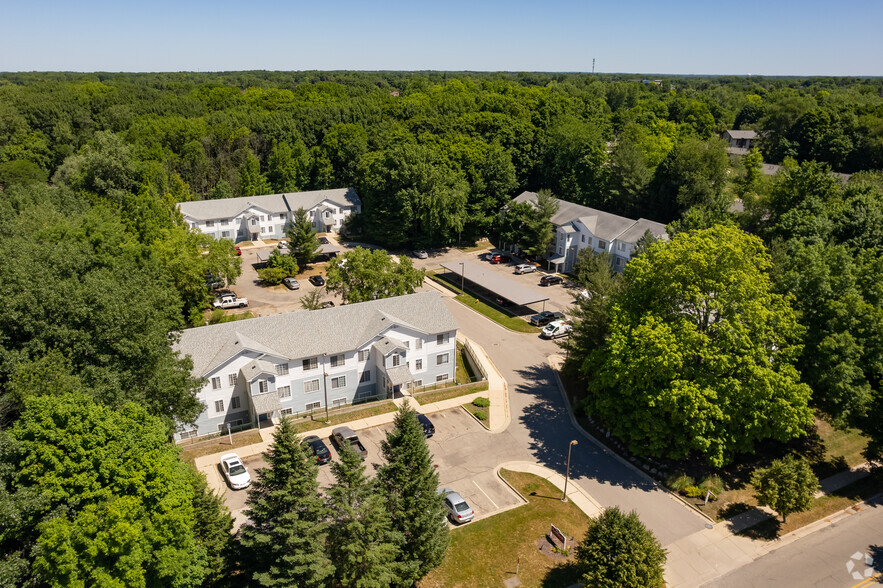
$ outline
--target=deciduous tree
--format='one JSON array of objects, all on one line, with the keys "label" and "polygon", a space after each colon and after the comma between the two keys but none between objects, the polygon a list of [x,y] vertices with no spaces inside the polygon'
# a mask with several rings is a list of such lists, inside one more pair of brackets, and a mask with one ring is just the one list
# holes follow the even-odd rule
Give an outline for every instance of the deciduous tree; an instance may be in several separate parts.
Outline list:
[{"label": "deciduous tree", "polygon": [[347,303],[363,302],[380,298],[410,294],[422,283],[424,275],[423,269],[414,268],[410,258],[402,255],[396,263],[385,250],[372,250],[358,247],[340,257],[332,259],[327,270],[327,289],[332,292],[338,292]]},{"label": "deciduous tree", "polygon": [[769,467],[756,471],[752,477],[752,483],[756,491],[755,496],[759,504],[763,506],[768,506],[781,515],[784,522],[789,514],[805,511],[810,508],[815,493],[819,486],[818,479],[813,472],[809,464],[803,459],[789,455],[784,458],[773,461]]}]

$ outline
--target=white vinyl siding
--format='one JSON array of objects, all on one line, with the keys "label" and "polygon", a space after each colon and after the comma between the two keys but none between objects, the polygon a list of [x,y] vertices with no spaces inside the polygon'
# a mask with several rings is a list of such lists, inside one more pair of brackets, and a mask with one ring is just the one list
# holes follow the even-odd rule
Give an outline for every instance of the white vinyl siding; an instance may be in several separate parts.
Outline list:
[{"label": "white vinyl siding", "polygon": [[318,358],[314,357],[313,358],[305,359],[302,361],[303,370],[306,371],[314,369],[317,369],[318,365]]},{"label": "white vinyl siding", "polygon": [[319,389],[319,379],[314,379],[316,380],[312,380],[304,382],[304,392],[306,393],[317,392]]},{"label": "white vinyl siding", "polygon": [[218,413],[224,412],[224,400],[216,400],[214,404],[215,408],[215,412]]}]

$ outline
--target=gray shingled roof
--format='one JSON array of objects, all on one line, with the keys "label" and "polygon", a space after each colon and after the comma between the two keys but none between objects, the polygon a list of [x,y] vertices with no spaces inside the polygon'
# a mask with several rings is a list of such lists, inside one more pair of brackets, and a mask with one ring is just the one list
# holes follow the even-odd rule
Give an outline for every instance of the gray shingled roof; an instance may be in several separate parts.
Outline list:
[{"label": "gray shingled roof", "polygon": [[247,381],[251,382],[255,378],[262,374],[275,375],[275,369],[274,364],[260,359],[254,359],[240,369]]},{"label": "gray shingled roof", "polygon": [[275,391],[251,396],[251,401],[256,414],[270,413],[281,410],[281,405],[278,393],[278,391]]},{"label": "gray shingled roof", "polygon": [[381,356],[385,357],[394,350],[399,349],[403,350],[406,349],[405,345],[401,342],[391,337],[384,336],[373,344],[372,348],[378,352]]},{"label": "gray shingled roof", "polygon": [[401,365],[399,366],[393,367],[386,370],[387,376],[392,386],[400,386],[413,380],[412,375],[407,365]]},{"label": "gray shingled roof", "polygon": [[178,204],[180,211],[188,217],[200,220],[209,220],[230,218],[234,217],[251,206],[256,206],[271,213],[295,212],[299,207],[308,210],[324,200],[328,200],[340,206],[360,205],[361,201],[353,188],[336,189],[291,193],[251,196],[235,198],[182,202]]},{"label": "gray shingled roof", "polygon": [[430,335],[457,330],[457,324],[437,292],[433,291],[354,304],[313,311],[299,311],[183,330],[175,348],[180,354],[191,356],[194,366],[192,372],[197,378],[202,376],[231,358],[245,348],[261,346],[260,353],[271,351],[289,359],[307,358],[325,354],[335,354],[354,350],[376,337],[394,324],[407,326]]},{"label": "gray shingled roof", "polygon": [[639,220],[617,237],[621,241],[631,243],[636,243],[644,234],[648,229],[657,239],[668,240],[668,237],[665,225],[657,222],[641,218]]},{"label": "gray shingled roof", "polygon": [[752,130],[727,130],[724,132],[734,139],[754,139],[757,137],[757,133]]},{"label": "gray shingled roof", "polygon": [[597,210],[597,214],[588,215],[579,218],[580,222],[588,228],[594,236],[607,241],[611,241],[615,239],[636,222],[634,220],[603,212]]}]

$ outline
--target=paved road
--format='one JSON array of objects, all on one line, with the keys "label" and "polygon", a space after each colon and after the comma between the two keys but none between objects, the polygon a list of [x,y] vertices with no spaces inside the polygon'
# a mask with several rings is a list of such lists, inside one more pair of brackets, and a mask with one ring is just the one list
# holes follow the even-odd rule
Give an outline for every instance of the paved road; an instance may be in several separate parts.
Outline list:
[{"label": "paved road", "polygon": [[[809,588],[873,588],[883,585],[883,578],[863,580],[868,569],[862,556],[869,555],[876,563],[876,572],[883,571],[883,500],[877,500],[873,505],[834,524],[772,552],[757,560],[705,585],[716,588],[747,588],[775,586],[797,586]],[[861,558],[851,559],[855,554],[862,554]],[[850,560],[854,564],[848,567]]]},{"label": "paved road", "polygon": [[498,435],[495,443],[508,447],[509,459],[534,461],[563,475],[565,471],[566,452],[569,441],[575,438],[579,443],[574,449],[571,464],[571,477],[604,507],[617,505],[627,511],[636,510],[642,520],[665,545],[704,528],[705,520],[639,474],[585,439],[570,421],[567,408],[555,382],[553,373],[546,363],[548,357],[559,351],[555,343],[543,340],[536,336],[511,332],[488,320],[453,300],[445,299],[446,304],[458,322],[461,332],[483,346],[508,383],[512,422],[505,432]]}]

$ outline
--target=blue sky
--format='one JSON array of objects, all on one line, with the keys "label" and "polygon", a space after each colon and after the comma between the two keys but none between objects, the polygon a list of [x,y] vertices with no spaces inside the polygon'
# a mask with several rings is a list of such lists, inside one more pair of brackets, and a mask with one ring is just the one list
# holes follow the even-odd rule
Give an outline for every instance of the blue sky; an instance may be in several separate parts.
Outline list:
[{"label": "blue sky", "polygon": [[688,0],[667,2],[644,0],[450,1],[265,1],[77,0],[49,2],[44,0],[0,0],[0,71],[174,71],[350,69],[369,70],[591,71],[593,57],[598,72],[787,75],[883,75],[883,0],[783,0],[729,2]]}]

